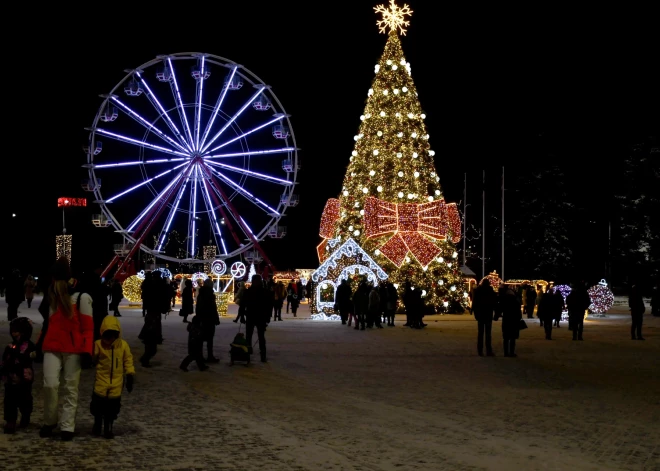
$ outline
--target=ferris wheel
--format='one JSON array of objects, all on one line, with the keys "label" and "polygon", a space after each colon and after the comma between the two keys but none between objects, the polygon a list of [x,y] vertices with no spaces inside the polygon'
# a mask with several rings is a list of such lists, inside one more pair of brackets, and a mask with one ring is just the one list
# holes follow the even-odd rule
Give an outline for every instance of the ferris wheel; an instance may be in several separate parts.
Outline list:
[{"label": "ferris wheel", "polygon": [[[271,88],[246,68],[222,57],[204,53],[177,53],[158,57],[130,71],[104,98],[89,130],[88,144],[84,146],[88,176],[83,182],[83,188],[93,193],[102,214],[93,215],[93,223],[99,227],[112,226],[124,238],[123,244],[115,247],[115,263],[128,259],[139,249],[161,259],[177,262],[208,262],[237,256],[248,250],[261,250],[259,243],[267,237],[282,238],[287,228],[279,223],[288,208],[298,204],[298,195],[294,193],[299,167],[296,143],[289,117]],[[205,250],[215,246],[214,254]]]}]

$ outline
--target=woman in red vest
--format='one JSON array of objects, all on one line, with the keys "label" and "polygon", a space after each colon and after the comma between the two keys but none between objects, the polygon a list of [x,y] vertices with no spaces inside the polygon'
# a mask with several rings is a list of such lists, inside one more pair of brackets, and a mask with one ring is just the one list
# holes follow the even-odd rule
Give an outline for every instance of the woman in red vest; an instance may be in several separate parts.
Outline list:
[{"label": "woman in red vest", "polygon": [[73,438],[78,400],[78,391],[81,368],[91,366],[91,357],[93,349],[93,334],[92,299],[90,295],[76,291],[76,280],[69,277],[69,267],[67,258],[59,258],[53,271],[53,278],[48,290],[50,309],[48,324],[42,347],[44,353],[43,364],[44,423],[40,431],[40,437],[50,437],[58,422],[58,393],[60,385],[60,376],[64,377],[64,393],[62,410],[60,418],[61,439],[68,442]]}]

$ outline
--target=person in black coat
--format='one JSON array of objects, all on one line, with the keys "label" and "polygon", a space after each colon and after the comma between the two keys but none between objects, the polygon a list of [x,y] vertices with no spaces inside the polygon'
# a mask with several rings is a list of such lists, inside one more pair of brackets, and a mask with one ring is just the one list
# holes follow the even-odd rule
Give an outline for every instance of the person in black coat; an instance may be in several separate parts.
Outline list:
[{"label": "person in black coat", "polygon": [[541,324],[545,330],[545,336],[546,340],[552,340],[552,330],[557,310],[559,310],[560,316],[563,305],[563,297],[562,300],[562,304],[559,308],[557,307],[558,299],[555,295],[554,288],[550,288],[541,298],[539,303],[537,315],[541,322]]},{"label": "person in black coat", "polygon": [[351,310],[351,289],[350,284],[348,279],[343,279],[340,284],[337,288],[335,295],[335,304],[339,313],[341,320],[341,322],[344,326],[347,322],[348,316]]},{"label": "person in black coat", "polygon": [[352,302],[355,314],[356,320],[355,330],[365,330],[366,326],[366,319],[368,314],[370,286],[366,280],[362,280],[353,294],[352,298]]},{"label": "person in black coat", "polygon": [[194,310],[193,284],[191,279],[186,279],[183,283],[183,288],[181,298],[181,308],[180,313],[183,318],[183,323],[188,323],[187,317],[193,314]]},{"label": "person in black coat", "polygon": [[499,291],[495,319],[496,320],[502,317],[502,328],[504,357],[517,357],[515,351],[516,341],[519,337],[520,323],[522,316],[521,305],[520,301],[509,285],[501,284]]},{"label": "person in black coat", "polygon": [[123,291],[121,282],[117,279],[113,279],[111,287],[111,297],[110,308],[113,312],[115,317],[121,317],[119,310],[119,305],[124,296],[123,295]]},{"label": "person in black coat", "polygon": [[145,272],[145,276],[141,284],[141,289],[142,311],[142,316],[144,317],[146,316],[148,299],[150,298],[149,293],[149,289],[151,285],[151,277],[152,271]]},{"label": "person in black coat", "polygon": [[638,284],[634,283],[631,287],[629,294],[628,303],[630,309],[632,321],[631,328],[631,336],[632,340],[645,340],[642,336],[642,329],[643,315],[645,312],[645,306],[641,290]]},{"label": "person in black coat", "polygon": [[183,360],[179,367],[183,372],[189,372],[188,367],[192,361],[195,361],[198,367],[199,371],[205,371],[210,368],[205,363],[203,357],[203,345],[204,333],[199,316],[195,315],[187,326],[188,334],[188,355]]},{"label": "person in black coat", "polygon": [[157,346],[163,342],[162,331],[161,315],[170,311],[170,293],[168,288],[161,276],[161,271],[152,271],[151,283],[148,290],[147,306],[147,310],[143,326],[137,338],[144,342],[145,347],[143,356],[139,360],[142,366],[146,368],[151,367],[150,360],[157,352]]},{"label": "person in black coat", "polygon": [[249,345],[248,349],[250,354],[252,353],[252,338],[253,332],[256,326],[259,342],[260,354],[262,362],[267,362],[267,358],[265,334],[267,324],[270,318],[273,302],[273,294],[264,285],[263,281],[260,275],[256,274],[251,277],[251,285],[245,292],[241,300],[241,305],[245,307],[246,325],[246,340]]},{"label": "person in black coat", "polygon": [[21,303],[25,300],[24,283],[21,277],[19,270],[14,270],[8,279],[5,294],[5,300],[7,304],[7,320],[10,322],[18,317],[18,310]]},{"label": "person in black coat", "polygon": [[571,291],[566,298],[566,303],[569,319],[569,328],[573,333],[573,340],[583,340],[583,329],[585,312],[591,304],[591,299],[588,293],[584,282],[573,282]]},{"label": "person in black coat", "polygon": [[213,282],[211,278],[207,278],[203,284],[199,291],[195,308],[196,317],[199,318],[203,334],[202,339],[207,345],[207,357],[206,361],[210,363],[218,363],[220,360],[213,355],[213,343],[216,326],[220,324],[216,301],[215,293],[213,290]]},{"label": "person in black coat", "polygon": [[398,304],[399,297],[396,289],[392,283],[388,281],[385,285],[386,287],[386,294],[387,292],[385,307],[385,315],[387,322],[387,326],[394,326],[395,316],[396,311]]},{"label": "person in black coat", "polygon": [[555,287],[553,296],[555,297],[554,309],[555,309],[553,317],[554,327],[560,328],[560,323],[564,307],[565,302],[563,294]]},{"label": "person in black coat", "polygon": [[485,337],[486,354],[489,356],[495,356],[493,351],[491,337],[493,316],[496,308],[498,299],[496,294],[492,287],[488,278],[484,278],[479,286],[474,290],[471,310],[478,324],[478,342],[477,347],[479,356],[484,356],[483,346]]}]

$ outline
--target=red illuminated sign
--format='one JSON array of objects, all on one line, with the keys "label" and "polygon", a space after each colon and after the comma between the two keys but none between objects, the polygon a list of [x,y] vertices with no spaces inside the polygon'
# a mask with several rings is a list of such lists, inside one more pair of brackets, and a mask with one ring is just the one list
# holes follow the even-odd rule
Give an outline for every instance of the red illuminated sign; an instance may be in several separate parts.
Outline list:
[{"label": "red illuminated sign", "polygon": [[62,197],[58,199],[58,207],[87,207],[87,202],[86,198],[74,198]]}]

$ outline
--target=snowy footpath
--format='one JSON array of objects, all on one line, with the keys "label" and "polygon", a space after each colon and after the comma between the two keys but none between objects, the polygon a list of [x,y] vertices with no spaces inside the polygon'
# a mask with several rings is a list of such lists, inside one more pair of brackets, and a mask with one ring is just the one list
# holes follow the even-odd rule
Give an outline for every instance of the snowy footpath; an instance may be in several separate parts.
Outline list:
[{"label": "snowy footpath", "polygon": [[[186,352],[186,327],[174,312],[163,321],[164,341],[149,370],[138,366],[134,393],[124,393],[114,441],[91,436],[90,400],[94,370],[82,371],[76,435],[72,442],[37,437],[42,411],[41,364],[36,365],[34,424],[14,435],[0,435],[1,470],[257,470],[261,471],[346,470],[374,471],[553,470],[579,471],[660,470],[660,318],[644,315],[644,341],[631,341],[627,310],[618,307],[605,318],[586,320],[583,342],[573,341],[565,323],[553,331],[553,341],[547,341],[535,318],[521,334],[515,359],[502,357],[501,322],[493,323],[495,358],[476,355],[476,323],[470,315],[428,316],[425,330],[403,329],[404,317],[399,315],[395,327],[357,331],[338,322],[310,321],[308,305],[302,304],[298,319],[284,313],[284,321],[271,323],[267,331],[268,363],[261,363],[256,351],[251,366],[229,365],[228,346],[239,326],[224,316],[216,333],[215,352],[222,361],[199,373],[193,363],[188,374],[177,369]],[[136,337],[143,322],[140,308],[121,305],[123,333],[137,359],[144,349]],[[0,341],[9,342],[5,299],[0,300]],[[35,339],[40,326],[37,299],[30,310],[22,303],[20,312],[35,321]]]}]

